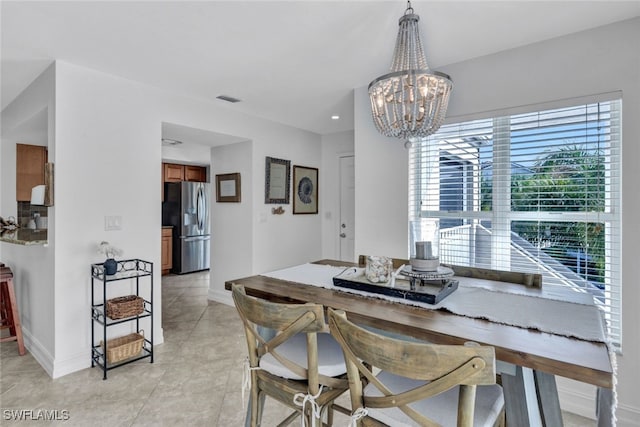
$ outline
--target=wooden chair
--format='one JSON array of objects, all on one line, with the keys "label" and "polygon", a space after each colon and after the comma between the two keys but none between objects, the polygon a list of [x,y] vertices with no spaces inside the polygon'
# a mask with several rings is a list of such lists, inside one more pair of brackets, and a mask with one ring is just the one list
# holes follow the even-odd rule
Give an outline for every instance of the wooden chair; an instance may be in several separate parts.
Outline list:
[{"label": "wooden chair", "polygon": [[[333,407],[349,415],[349,410],[333,405],[333,401],[348,389],[344,359],[339,345],[328,332],[322,304],[284,304],[272,302],[246,295],[244,287],[233,284],[232,291],[234,302],[244,326],[248,349],[248,367],[250,374],[250,406],[249,410],[250,426],[254,427],[260,425],[265,397],[269,396],[296,410],[279,425],[286,425],[299,415],[305,418],[304,423],[308,426],[315,426],[317,421],[322,419],[324,411],[329,408],[326,425],[333,425]],[[270,337],[265,334],[265,329],[273,332]]]},{"label": "wooden chair", "polygon": [[[495,384],[495,355],[493,346],[461,346],[439,345],[411,342],[395,339],[366,330],[350,322],[343,311],[329,310],[329,326],[331,332],[342,347],[347,367],[353,412],[352,419],[359,426],[407,425],[412,426],[504,426],[504,400],[502,388]],[[363,387],[363,377],[369,382]]]}]

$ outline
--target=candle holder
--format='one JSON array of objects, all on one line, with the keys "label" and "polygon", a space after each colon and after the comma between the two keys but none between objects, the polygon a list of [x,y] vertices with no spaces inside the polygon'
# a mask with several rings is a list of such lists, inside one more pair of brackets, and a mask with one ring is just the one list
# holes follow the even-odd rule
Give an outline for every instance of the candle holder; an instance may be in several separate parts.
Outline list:
[{"label": "candle holder", "polygon": [[439,220],[435,219],[421,219],[410,223],[410,244],[411,249],[410,262],[411,266],[414,271],[423,271],[428,272],[437,271],[440,264],[439,259]]}]

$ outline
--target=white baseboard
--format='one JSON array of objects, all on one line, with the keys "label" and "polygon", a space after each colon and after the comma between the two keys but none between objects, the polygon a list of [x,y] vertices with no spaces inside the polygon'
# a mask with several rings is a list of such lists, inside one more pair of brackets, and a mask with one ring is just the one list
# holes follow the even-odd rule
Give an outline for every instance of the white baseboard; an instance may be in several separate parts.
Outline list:
[{"label": "white baseboard", "polygon": [[159,332],[157,327],[156,326],[156,332],[154,338],[154,346],[157,345],[163,344],[164,342],[164,331],[162,327],[159,328]]},{"label": "white baseboard", "polygon": [[585,390],[577,390],[573,387],[564,385],[559,380],[557,386],[561,409],[581,416],[595,420],[596,416],[595,410],[596,406],[595,399],[596,391],[595,387],[590,386]]},{"label": "white baseboard", "polygon": [[[558,393],[560,401],[561,409],[581,416],[595,420],[595,402],[596,388],[593,386],[588,386],[584,384],[576,384],[563,379],[558,381]],[[616,427],[640,427],[640,409],[632,407],[628,405],[618,403],[616,410]]]},{"label": "white baseboard", "polygon": [[23,326],[22,331],[25,347],[34,358],[42,367],[49,376],[53,378],[54,366],[54,358],[40,342],[36,339],[33,336],[28,329]]},{"label": "white baseboard", "polygon": [[616,412],[617,423],[616,424],[617,427],[640,427],[640,409],[629,406],[628,405],[618,404]]},{"label": "white baseboard", "polygon": [[234,306],[233,300],[231,294],[231,292],[223,289],[222,290],[214,289],[215,290],[209,289],[208,294],[208,299],[214,301],[225,304],[230,306]]},{"label": "white baseboard", "polygon": [[86,349],[63,359],[56,358],[54,362],[54,366],[52,378],[56,379],[57,378],[85,369],[91,366],[91,348]]}]

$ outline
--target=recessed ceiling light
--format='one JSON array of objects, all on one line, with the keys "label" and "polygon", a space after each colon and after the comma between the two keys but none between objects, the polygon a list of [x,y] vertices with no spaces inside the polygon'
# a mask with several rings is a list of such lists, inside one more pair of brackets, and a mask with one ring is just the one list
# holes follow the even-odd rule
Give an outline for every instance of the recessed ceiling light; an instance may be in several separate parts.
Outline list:
[{"label": "recessed ceiling light", "polygon": [[333,120],[339,120],[340,118],[340,116],[338,115],[332,115],[331,118]]}]

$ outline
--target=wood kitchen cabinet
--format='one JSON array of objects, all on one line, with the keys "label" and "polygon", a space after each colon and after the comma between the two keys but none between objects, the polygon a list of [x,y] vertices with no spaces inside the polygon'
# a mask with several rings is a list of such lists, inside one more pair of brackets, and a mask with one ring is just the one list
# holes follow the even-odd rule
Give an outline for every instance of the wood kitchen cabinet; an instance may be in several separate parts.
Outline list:
[{"label": "wood kitchen cabinet", "polygon": [[161,192],[162,196],[161,198],[164,203],[164,184],[168,182],[179,182],[183,181],[202,182],[207,182],[207,168],[204,166],[199,166],[170,163],[162,163],[163,174],[162,187]]},{"label": "wood kitchen cabinet", "polygon": [[162,238],[161,259],[161,263],[162,275],[168,274],[172,266],[172,235],[173,231],[172,228],[166,228],[162,227]]},{"label": "wood kitchen cabinet", "polygon": [[34,186],[45,184],[45,165],[47,162],[47,147],[23,144],[16,144],[16,201],[30,202],[31,198],[31,191]]},{"label": "wood kitchen cabinet", "polygon": [[164,182],[179,182],[185,180],[185,172],[184,165],[167,163],[163,163],[164,171]]},{"label": "wood kitchen cabinet", "polygon": [[163,168],[164,182],[177,182],[184,181],[203,182],[207,182],[207,172],[206,167],[202,166],[187,165],[170,163],[163,163]]},{"label": "wood kitchen cabinet", "polygon": [[185,165],[185,181],[203,182],[207,182],[206,167],[197,166]]}]

